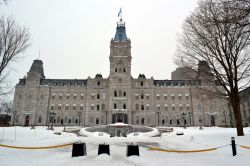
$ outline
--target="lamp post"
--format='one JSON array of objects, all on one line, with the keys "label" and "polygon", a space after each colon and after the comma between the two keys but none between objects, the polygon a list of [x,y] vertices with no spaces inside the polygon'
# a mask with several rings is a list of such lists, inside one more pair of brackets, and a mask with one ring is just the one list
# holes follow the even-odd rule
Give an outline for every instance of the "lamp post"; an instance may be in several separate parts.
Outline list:
[{"label": "lamp post", "polygon": [[186,123],[185,119],[186,121],[186,116],[187,114],[183,112],[183,113],[180,114],[182,119],[183,119],[183,122],[184,126],[182,127],[186,128]]},{"label": "lamp post", "polygon": [[55,130],[53,128],[54,120],[54,116],[57,114],[55,112],[50,112],[49,114],[51,120],[52,118],[52,123],[50,129],[53,130]]},{"label": "lamp post", "polygon": [[158,117],[158,127],[159,125],[159,118],[160,112],[156,112],[156,113]]},{"label": "lamp post", "polygon": [[17,112],[16,110],[13,110],[13,126],[15,126],[15,119]]},{"label": "lamp post", "polygon": [[80,121],[81,123],[80,119],[82,118],[80,118],[82,114],[83,113],[79,111],[78,113],[79,119],[79,127],[80,125]]}]

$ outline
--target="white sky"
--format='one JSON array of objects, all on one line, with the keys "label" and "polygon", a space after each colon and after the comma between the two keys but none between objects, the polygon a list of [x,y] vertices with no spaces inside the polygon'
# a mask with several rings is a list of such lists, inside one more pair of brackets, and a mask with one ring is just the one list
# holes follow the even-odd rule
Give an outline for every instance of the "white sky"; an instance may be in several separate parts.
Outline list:
[{"label": "white sky", "polygon": [[25,57],[11,65],[12,71],[9,78],[15,86],[19,79],[26,75],[34,59],[38,59],[40,49],[41,55],[40,59],[43,60],[45,74],[46,78],[52,78],[85,79],[89,76],[93,78],[95,74],[100,73],[106,78],[109,74],[109,51],[110,41],[114,36],[118,19],[117,15],[120,7],[122,8],[123,19],[126,23],[127,36],[131,39],[132,51],[132,77],[138,77],[139,73],[144,73],[148,79],[152,76],[156,79],[171,79],[171,73],[176,67],[173,61],[176,45],[176,40],[177,32],[181,31],[182,24],[185,19],[197,5],[197,0],[9,0],[8,6],[0,6],[0,14],[9,15],[13,16],[19,24],[27,26],[30,29],[32,46],[25,52]]}]

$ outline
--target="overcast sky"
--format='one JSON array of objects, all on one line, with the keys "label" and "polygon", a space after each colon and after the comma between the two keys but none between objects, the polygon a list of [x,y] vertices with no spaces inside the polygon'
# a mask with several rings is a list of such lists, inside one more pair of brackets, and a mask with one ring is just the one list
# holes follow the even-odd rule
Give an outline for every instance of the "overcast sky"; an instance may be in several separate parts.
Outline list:
[{"label": "overcast sky", "polygon": [[106,78],[109,74],[109,52],[110,40],[114,37],[116,28],[116,22],[119,20],[117,16],[120,7],[122,7],[122,13],[123,19],[126,23],[126,32],[131,41],[132,51],[132,77],[138,77],[139,73],[144,73],[148,79],[152,76],[156,79],[171,79],[171,73],[176,67],[173,61],[176,45],[177,32],[181,32],[181,28],[184,20],[194,9],[197,5],[197,0],[10,0],[7,6],[0,6],[0,15],[12,15],[20,25],[29,27],[32,45],[25,53],[25,57],[20,60],[11,66],[12,70],[9,78],[15,86],[19,79],[26,75],[34,59],[38,59],[40,50],[40,58],[44,64],[44,69],[46,78],[52,78],[85,79],[89,76],[93,78],[95,74],[100,73]]}]

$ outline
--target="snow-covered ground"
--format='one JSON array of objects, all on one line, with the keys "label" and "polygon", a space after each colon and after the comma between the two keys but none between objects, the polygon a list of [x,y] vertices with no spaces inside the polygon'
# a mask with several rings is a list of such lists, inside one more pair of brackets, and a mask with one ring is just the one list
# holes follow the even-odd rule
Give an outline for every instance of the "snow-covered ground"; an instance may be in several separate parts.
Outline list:
[{"label": "snow-covered ground", "polygon": [[[97,134],[90,137],[77,137],[75,134],[62,132],[62,135],[58,135],[54,134],[54,131],[46,130],[46,127],[38,127],[34,130],[32,130],[28,127],[16,127],[16,139],[15,141],[15,127],[5,127],[3,136],[3,128],[0,128],[0,144],[19,146],[43,146],[58,145],[78,141],[86,142],[87,148],[87,156],[71,158],[72,150],[72,146],[54,149],[33,150],[11,149],[0,146],[0,166],[41,166],[45,165],[50,166],[71,166],[80,166],[84,165],[93,166],[97,165],[106,166],[159,166],[163,165],[174,166],[230,166],[248,166],[250,163],[250,150],[237,147],[238,156],[232,157],[232,153],[231,146],[227,146],[213,151],[198,153],[172,153],[148,150],[149,146],[158,148],[184,150],[191,150],[212,148],[230,144],[231,136],[236,138],[236,143],[241,145],[250,146],[250,128],[244,128],[245,136],[241,137],[236,136],[236,129],[215,127],[205,128],[201,130],[197,127],[193,127],[185,129],[181,128],[174,128],[174,132],[162,135],[161,137],[147,137],[142,135],[136,136],[131,135],[126,138],[119,137],[111,138]],[[140,157],[136,156],[126,157],[126,146],[133,143],[140,145]],[[98,156],[98,145],[101,143],[110,144],[110,156],[104,154]],[[184,131],[184,135],[180,136],[176,136],[176,132],[181,130]],[[64,128],[55,128],[59,131]]]}]

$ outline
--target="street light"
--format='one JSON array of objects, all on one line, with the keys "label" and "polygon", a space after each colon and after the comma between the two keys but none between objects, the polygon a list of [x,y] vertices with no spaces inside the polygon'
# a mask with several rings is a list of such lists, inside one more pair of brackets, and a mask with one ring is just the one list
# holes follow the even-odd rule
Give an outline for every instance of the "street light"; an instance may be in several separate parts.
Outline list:
[{"label": "street light", "polygon": [[182,119],[183,119],[184,126],[182,127],[186,128],[186,116],[187,114],[183,112],[183,113],[180,114]]},{"label": "street light", "polygon": [[50,112],[49,114],[50,120],[52,117],[52,124],[50,128],[51,130],[55,130],[53,128],[54,120],[54,116],[57,114],[54,112]]},{"label": "street light", "polygon": [[13,110],[13,126],[15,126],[15,119],[17,112],[16,110]]},{"label": "street light", "polygon": [[81,117],[80,119],[82,112],[79,111],[78,113],[79,119],[79,127],[80,125],[80,121]]}]

